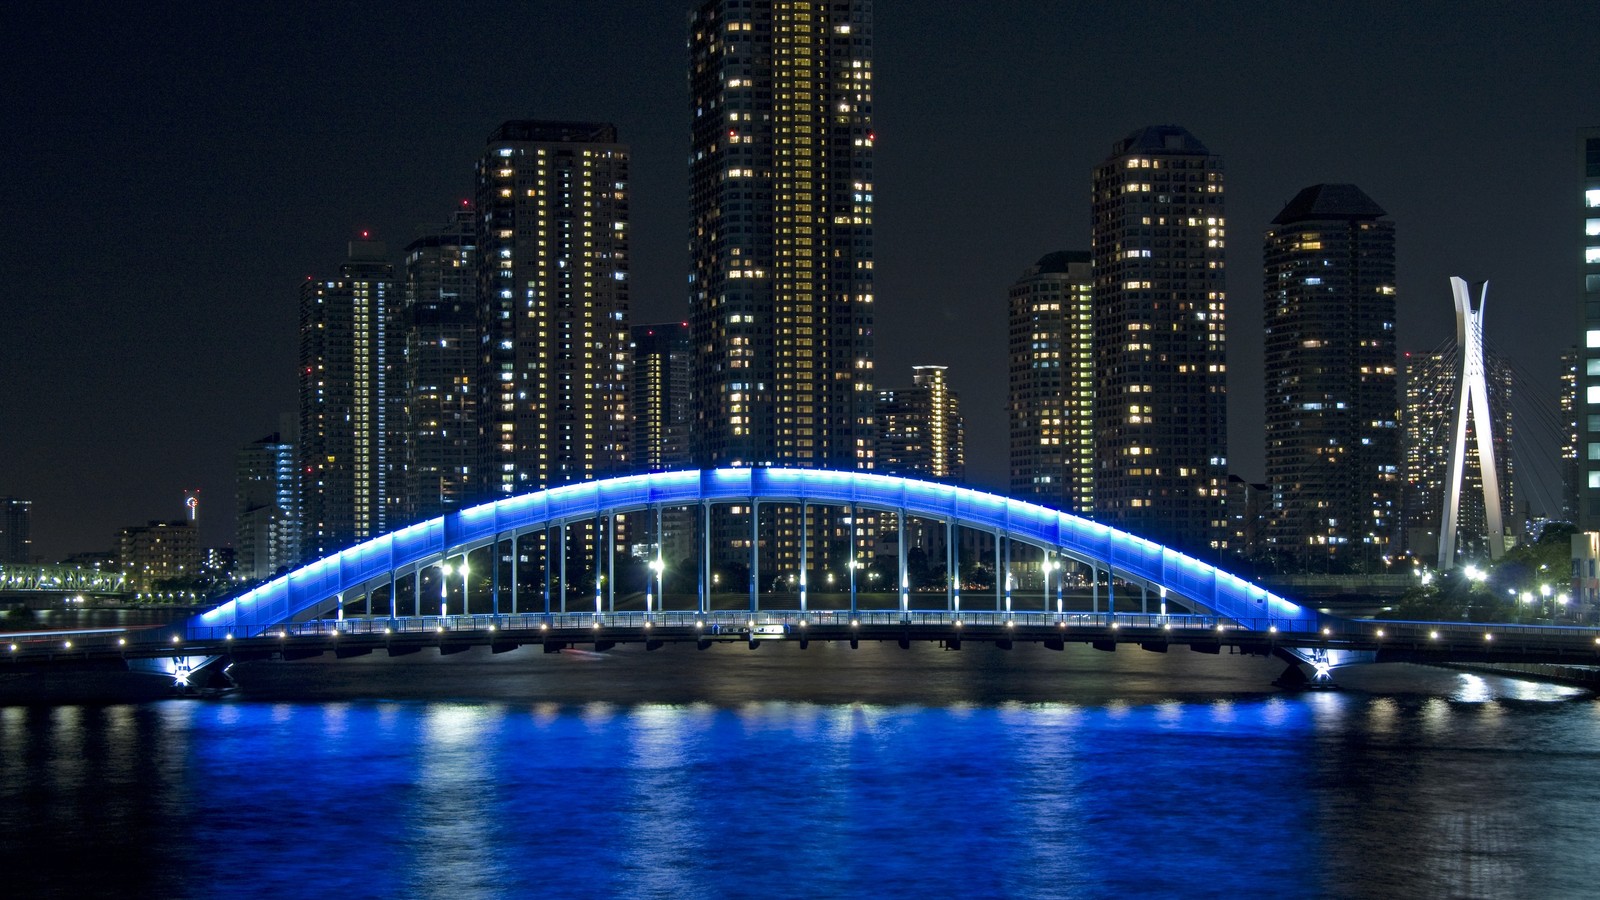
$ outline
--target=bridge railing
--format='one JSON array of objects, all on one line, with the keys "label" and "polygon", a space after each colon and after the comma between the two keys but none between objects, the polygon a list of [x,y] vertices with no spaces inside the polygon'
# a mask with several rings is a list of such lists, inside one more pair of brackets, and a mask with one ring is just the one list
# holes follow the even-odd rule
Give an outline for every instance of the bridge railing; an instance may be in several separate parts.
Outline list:
[{"label": "bridge railing", "polygon": [[[796,634],[804,628],[898,627],[948,629],[967,627],[999,629],[1033,628],[1129,629],[1155,632],[1258,631],[1264,634],[1278,633],[1280,620],[1238,621],[1210,615],[1139,613],[944,611],[776,611],[718,610],[710,611],[520,613],[435,616],[357,617],[312,620],[273,626],[264,636],[279,638],[310,636],[494,632],[552,632],[571,638],[608,629],[642,630],[649,627],[705,630],[712,634],[742,633],[758,626],[784,625],[785,633]],[[230,640],[236,636],[225,628],[190,626],[186,633],[190,640]]]},{"label": "bridge railing", "polygon": [[[811,611],[789,610],[717,610],[708,612],[656,611],[536,613],[319,619],[274,626],[265,633],[270,637],[354,635],[546,631],[572,640],[609,629],[640,630],[651,628],[701,629],[713,634],[740,634],[758,626],[785,625],[784,634],[799,634],[799,629],[897,626],[915,628],[1068,629],[1131,630],[1158,640],[1163,632],[1193,636],[1201,632],[1252,632],[1268,640],[1360,641],[1366,644],[1388,640],[1422,643],[1439,640],[1534,640],[1566,643],[1591,642],[1600,650],[1600,629],[1588,627],[1483,623],[1365,620],[1325,620],[1317,630],[1294,630],[1302,621],[1271,618],[1241,619],[1192,614],[1073,612],[1031,612],[916,610]],[[218,641],[240,637],[223,627],[190,626],[185,633],[189,640]]]}]

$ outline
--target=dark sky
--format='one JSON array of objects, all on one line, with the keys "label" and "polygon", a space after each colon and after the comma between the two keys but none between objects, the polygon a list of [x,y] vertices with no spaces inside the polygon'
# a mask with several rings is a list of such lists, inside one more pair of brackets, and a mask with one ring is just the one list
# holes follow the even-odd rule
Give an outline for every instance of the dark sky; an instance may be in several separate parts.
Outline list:
[{"label": "dark sky", "polygon": [[[117,527],[180,514],[183,489],[201,488],[204,543],[231,541],[233,453],[293,410],[298,281],[336,271],[346,239],[367,228],[397,249],[469,194],[472,162],[492,128],[509,117],[614,120],[633,152],[634,322],[682,318],[686,307],[688,125],[684,1],[534,0],[530,2],[258,4],[61,4],[25,2],[8,7],[0,137],[0,202],[4,224],[0,426],[0,492],[34,499],[36,549],[48,558],[108,546]],[[1005,484],[1005,293],[1010,281],[1046,251],[1088,248],[1090,171],[1116,140],[1144,124],[1181,123],[1226,160],[1228,182],[1230,329],[1230,456],[1238,474],[1262,478],[1260,233],[1287,200],[1309,183],[1354,181],[1397,221],[1401,348],[1429,350],[1453,335],[1448,275],[1491,280],[1488,330],[1524,375],[1525,396],[1553,405],[1559,351],[1577,335],[1578,254],[1575,128],[1600,122],[1600,3],[1117,3],[877,0],[876,25],[878,385],[909,384],[911,364],[948,364],[967,413],[970,481]]]}]

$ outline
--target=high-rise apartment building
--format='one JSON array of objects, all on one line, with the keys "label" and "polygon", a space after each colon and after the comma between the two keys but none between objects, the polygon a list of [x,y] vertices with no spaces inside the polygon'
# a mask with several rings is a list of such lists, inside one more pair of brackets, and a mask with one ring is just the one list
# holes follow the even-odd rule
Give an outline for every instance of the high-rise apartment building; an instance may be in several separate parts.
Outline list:
[{"label": "high-rise apartment building", "polygon": [[1577,137],[1578,160],[1583,196],[1581,211],[1582,290],[1581,318],[1583,331],[1581,366],[1577,373],[1578,389],[1576,397],[1581,448],[1580,459],[1578,526],[1582,531],[1600,531],[1600,126],[1579,129]]},{"label": "high-rise apartment building", "polygon": [[1116,143],[1109,157],[1093,171],[1092,210],[1095,345],[1095,505],[1101,519],[1145,537],[1202,554],[1227,550],[1226,318],[1224,177],[1221,160],[1181,126],[1150,126]]},{"label": "high-rise apartment building", "polygon": [[296,467],[295,446],[278,433],[273,433],[243,447],[237,452],[235,482],[236,522],[234,570],[239,577],[250,580],[264,579],[299,562]]},{"label": "high-rise apartment building", "polygon": [[687,323],[661,323],[635,326],[631,329],[631,350],[632,354],[631,417],[632,465],[635,471],[661,471],[685,468],[690,465],[689,426],[692,416],[691,403],[692,343]]},{"label": "high-rise apartment building", "polygon": [[[1403,398],[1401,409],[1403,474],[1402,512],[1404,548],[1422,561],[1435,561],[1439,549],[1450,468],[1450,452],[1460,379],[1458,353],[1453,347],[1433,352],[1407,352],[1402,356]],[[1511,399],[1513,384],[1510,367],[1492,351],[1485,356],[1485,377],[1490,421],[1496,425],[1490,434],[1501,493],[1501,510],[1514,511],[1511,446],[1513,427]],[[1477,446],[1477,420],[1468,420],[1458,518],[1457,556],[1463,559],[1490,559],[1482,473]]]},{"label": "high-rise apartment building", "polygon": [[480,349],[477,337],[478,293],[476,215],[465,201],[449,222],[410,243],[404,250],[404,290],[399,319],[404,341],[403,387],[405,407],[405,520],[427,519],[459,508],[476,495],[473,483],[479,448],[477,370]]},{"label": "high-rise apartment building", "polygon": [[0,498],[0,564],[24,565],[34,563],[31,532],[31,513],[32,501],[14,497]]},{"label": "high-rise apartment building", "polygon": [[691,153],[691,300],[695,363],[694,459],[698,464],[871,467],[873,448],[873,248],[872,5],[870,0],[706,0],[695,5],[690,24]]},{"label": "high-rise apartment building", "polygon": [[613,125],[588,122],[508,121],[492,133],[476,172],[479,355],[478,368],[479,471],[484,495],[493,498],[616,474],[627,466],[629,300],[628,153]]},{"label": "high-rise apartment building", "polygon": [[1399,400],[1397,387],[1394,228],[1385,211],[1353,184],[1319,184],[1300,191],[1274,219],[1264,238],[1264,301],[1266,400],[1266,469],[1271,498],[1267,527],[1268,551],[1294,567],[1319,569],[1329,566],[1362,568],[1378,565],[1398,533],[1400,506]]},{"label": "high-rise apartment building", "polygon": [[889,473],[957,482],[964,478],[964,427],[957,393],[949,387],[945,366],[913,366],[913,382],[910,387],[879,391],[875,419],[879,430],[876,446],[876,468]]},{"label": "high-rise apartment building", "polygon": [[1009,289],[1009,378],[1010,494],[1081,514],[1091,514],[1094,504],[1094,393],[1093,282],[1091,253],[1084,251],[1061,251],[1047,254],[1023,273]]},{"label": "high-rise apartment building", "polygon": [[300,289],[299,472],[302,559],[314,559],[387,531],[396,521],[400,500],[403,430],[403,407],[398,377],[404,350],[395,318],[399,295],[385,243],[364,237],[349,244],[348,257],[335,280],[308,279]]}]

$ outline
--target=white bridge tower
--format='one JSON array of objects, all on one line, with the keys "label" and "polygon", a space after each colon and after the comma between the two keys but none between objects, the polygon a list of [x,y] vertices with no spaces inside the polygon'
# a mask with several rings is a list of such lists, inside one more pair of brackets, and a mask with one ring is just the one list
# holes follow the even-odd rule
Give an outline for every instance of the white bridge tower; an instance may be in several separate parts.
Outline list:
[{"label": "white bridge tower", "polygon": [[1453,440],[1450,448],[1449,476],[1446,488],[1437,568],[1444,570],[1454,567],[1469,415],[1473,423],[1485,512],[1486,528],[1491,560],[1498,560],[1505,551],[1498,466],[1495,459],[1486,382],[1486,368],[1483,339],[1483,322],[1488,282],[1471,286],[1462,278],[1450,277],[1456,313],[1459,381],[1455,389]]}]

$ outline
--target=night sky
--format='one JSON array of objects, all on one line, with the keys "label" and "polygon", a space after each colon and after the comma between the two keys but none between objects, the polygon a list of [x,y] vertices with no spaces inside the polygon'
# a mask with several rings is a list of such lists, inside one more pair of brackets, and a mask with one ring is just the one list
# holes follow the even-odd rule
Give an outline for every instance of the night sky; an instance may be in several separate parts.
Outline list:
[{"label": "night sky", "polygon": [[[519,3],[283,4],[15,4],[7,8],[0,198],[5,223],[0,409],[0,492],[34,499],[35,550],[47,558],[108,547],[118,527],[181,515],[182,490],[200,487],[203,544],[231,543],[233,454],[294,410],[298,282],[335,273],[351,235],[368,228],[396,251],[470,195],[472,163],[491,130],[508,118],[612,120],[632,150],[633,322],[684,319],[687,308],[687,1]],[[877,385],[906,386],[912,364],[946,364],[964,402],[970,482],[999,489],[1006,481],[1006,287],[1044,252],[1088,248],[1090,172],[1118,139],[1146,124],[1182,124],[1225,160],[1229,184],[1230,454],[1234,472],[1262,479],[1261,232],[1302,186],[1353,181],[1391,213],[1397,232],[1400,347],[1429,350],[1454,335],[1448,275],[1490,280],[1489,338],[1525,376],[1520,393],[1553,410],[1559,354],[1578,334],[1579,253],[1576,128],[1600,123],[1600,3],[1050,3],[877,0],[875,19]],[[1549,477],[1523,490],[1537,501],[1552,490]]]}]

